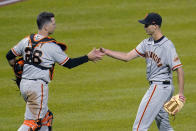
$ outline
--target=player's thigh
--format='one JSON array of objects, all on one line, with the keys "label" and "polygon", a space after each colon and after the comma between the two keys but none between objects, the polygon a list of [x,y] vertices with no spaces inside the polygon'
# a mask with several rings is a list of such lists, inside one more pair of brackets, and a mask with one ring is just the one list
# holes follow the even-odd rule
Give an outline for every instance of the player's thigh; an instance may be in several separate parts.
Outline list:
[{"label": "player's thigh", "polygon": [[47,102],[48,100],[48,85],[44,82],[40,80],[41,81],[31,81],[31,85],[28,90],[26,94],[27,98],[27,102],[25,116],[26,119],[34,119],[34,120],[38,119],[43,118],[48,110]]},{"label": "player's thigh", "polygon": [[145,129],[149,128],[149,127],[155,118],[156,116],[159,112],[170,95],[172,91],[172,90],[168,85],[167,87],[162,85],[154,84],[152,84],[143,97],[139,107],[135,122],[133,127],[136,128]]}]

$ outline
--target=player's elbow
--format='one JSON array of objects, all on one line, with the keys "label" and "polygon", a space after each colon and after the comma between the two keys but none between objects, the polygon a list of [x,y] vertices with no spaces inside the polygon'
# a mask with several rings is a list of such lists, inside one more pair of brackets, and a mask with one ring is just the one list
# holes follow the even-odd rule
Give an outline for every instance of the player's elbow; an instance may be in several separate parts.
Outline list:
[{"label": "player's elbow", "polygon": [[11,49],[6,55],[6,58],[10,66],[13,66],[15,63],[15,58],[16,56],[12,53]]},{"label": "player's elbow", "polygon": [[126,54],[123,60],[124,62],[128,62],[132,59],[130,59],[128,54]]},{"label": "player's elbow", "polygon": [[69,69],[75,68],[72,66],[63,66],[65,67]]},{"label": "player's elbow", "polygon": [[129,62],[129,59],[125,59],[122,61],[126,62]]}]

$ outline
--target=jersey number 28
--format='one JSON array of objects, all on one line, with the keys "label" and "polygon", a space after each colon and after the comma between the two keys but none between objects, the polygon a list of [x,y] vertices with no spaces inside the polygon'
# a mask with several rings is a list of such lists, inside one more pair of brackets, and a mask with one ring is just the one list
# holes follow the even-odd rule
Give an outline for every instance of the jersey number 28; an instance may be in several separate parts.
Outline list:
[{"label": "jersey number 28", "polygon": [[33,52],[32,48],[28,47],[26,47],[25,50],[25,61],[30,63],[39,64],[41,63],[41,61],[40,57],[42,56],[42,52],[39,50],[34,50]]}]

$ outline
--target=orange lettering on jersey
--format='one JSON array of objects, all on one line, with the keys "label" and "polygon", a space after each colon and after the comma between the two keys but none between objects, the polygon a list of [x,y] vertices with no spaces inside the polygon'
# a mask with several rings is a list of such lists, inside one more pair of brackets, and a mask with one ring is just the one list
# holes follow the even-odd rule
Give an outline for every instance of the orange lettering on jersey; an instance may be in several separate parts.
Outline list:
[{"label": "orange lettering on jersey", "polygon": [[158,67],[161,67],[162,66],[161,59],[162,58],[160,58],[153,52],[147,51],[149,52],[146,52],[145,56],[146,58],[150,58],[154,60],[157,64]]},{"label": "orange lettering on jersey", "polygon": [[163,65],[161,64],[156,65],[159,67],[160,67]]}]

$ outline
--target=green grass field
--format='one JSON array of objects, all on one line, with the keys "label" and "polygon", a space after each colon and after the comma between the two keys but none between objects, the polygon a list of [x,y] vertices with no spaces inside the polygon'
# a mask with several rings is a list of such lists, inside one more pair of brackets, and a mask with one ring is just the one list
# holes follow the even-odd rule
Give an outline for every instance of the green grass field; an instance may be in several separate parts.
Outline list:
[{"label": "green grass field", "polygon": [[[147,37],[142,25],[137,22],[138,19],[142,19],[147,12],[157,12],[161,14],[163,18],[162,30],[164,35],[171,39],[175,45],[178,53],[184,66],[185,76],[185,95],[187,99],[185,106],[181,112],[176,116],[176,120],[170,123],[176,131],[196,131],[196,87],[196,71],[195,67],[196,63],[195,59],[196,41],[196,17],[194,12],[196,12],[196,1],[192,0],[103,0],[29,0],[0,8],[0,37],[1,41],[0,54],[0,131],[15,131],[23,123],[25,104],[15,84],[11,79],[15,77],[6,60],[5,56],[8,50],[24,37],[32,33],[36,33],[37,29],[35,21],[38,14],[43,11],[50,11],[55,13],[56,17],[57,28],[53,37],[62,42],[65,42],[68,46],[67,54],[71,57],[75,57],[83,55],[87,53],[94,47],[102,47],[127,52],[136,47],[143,39]],[[127,63],[115,60],[104,56],[103,60],[95,64],[91,62],[70,70],[57,65],[55,70],[54,79],[49,85],[50,89],[49,100],[48,104],[50,109],[54,114],[54,131],[131,131],[132,127],[140,101],[149,86],[145,76],[145,69],[146,67],[144,59],[140,58]],[[176,73],[174,73],[175,92],[177,93],[178,90],[176,77]],[[154,122],[149,131],[158,131]]]}]

